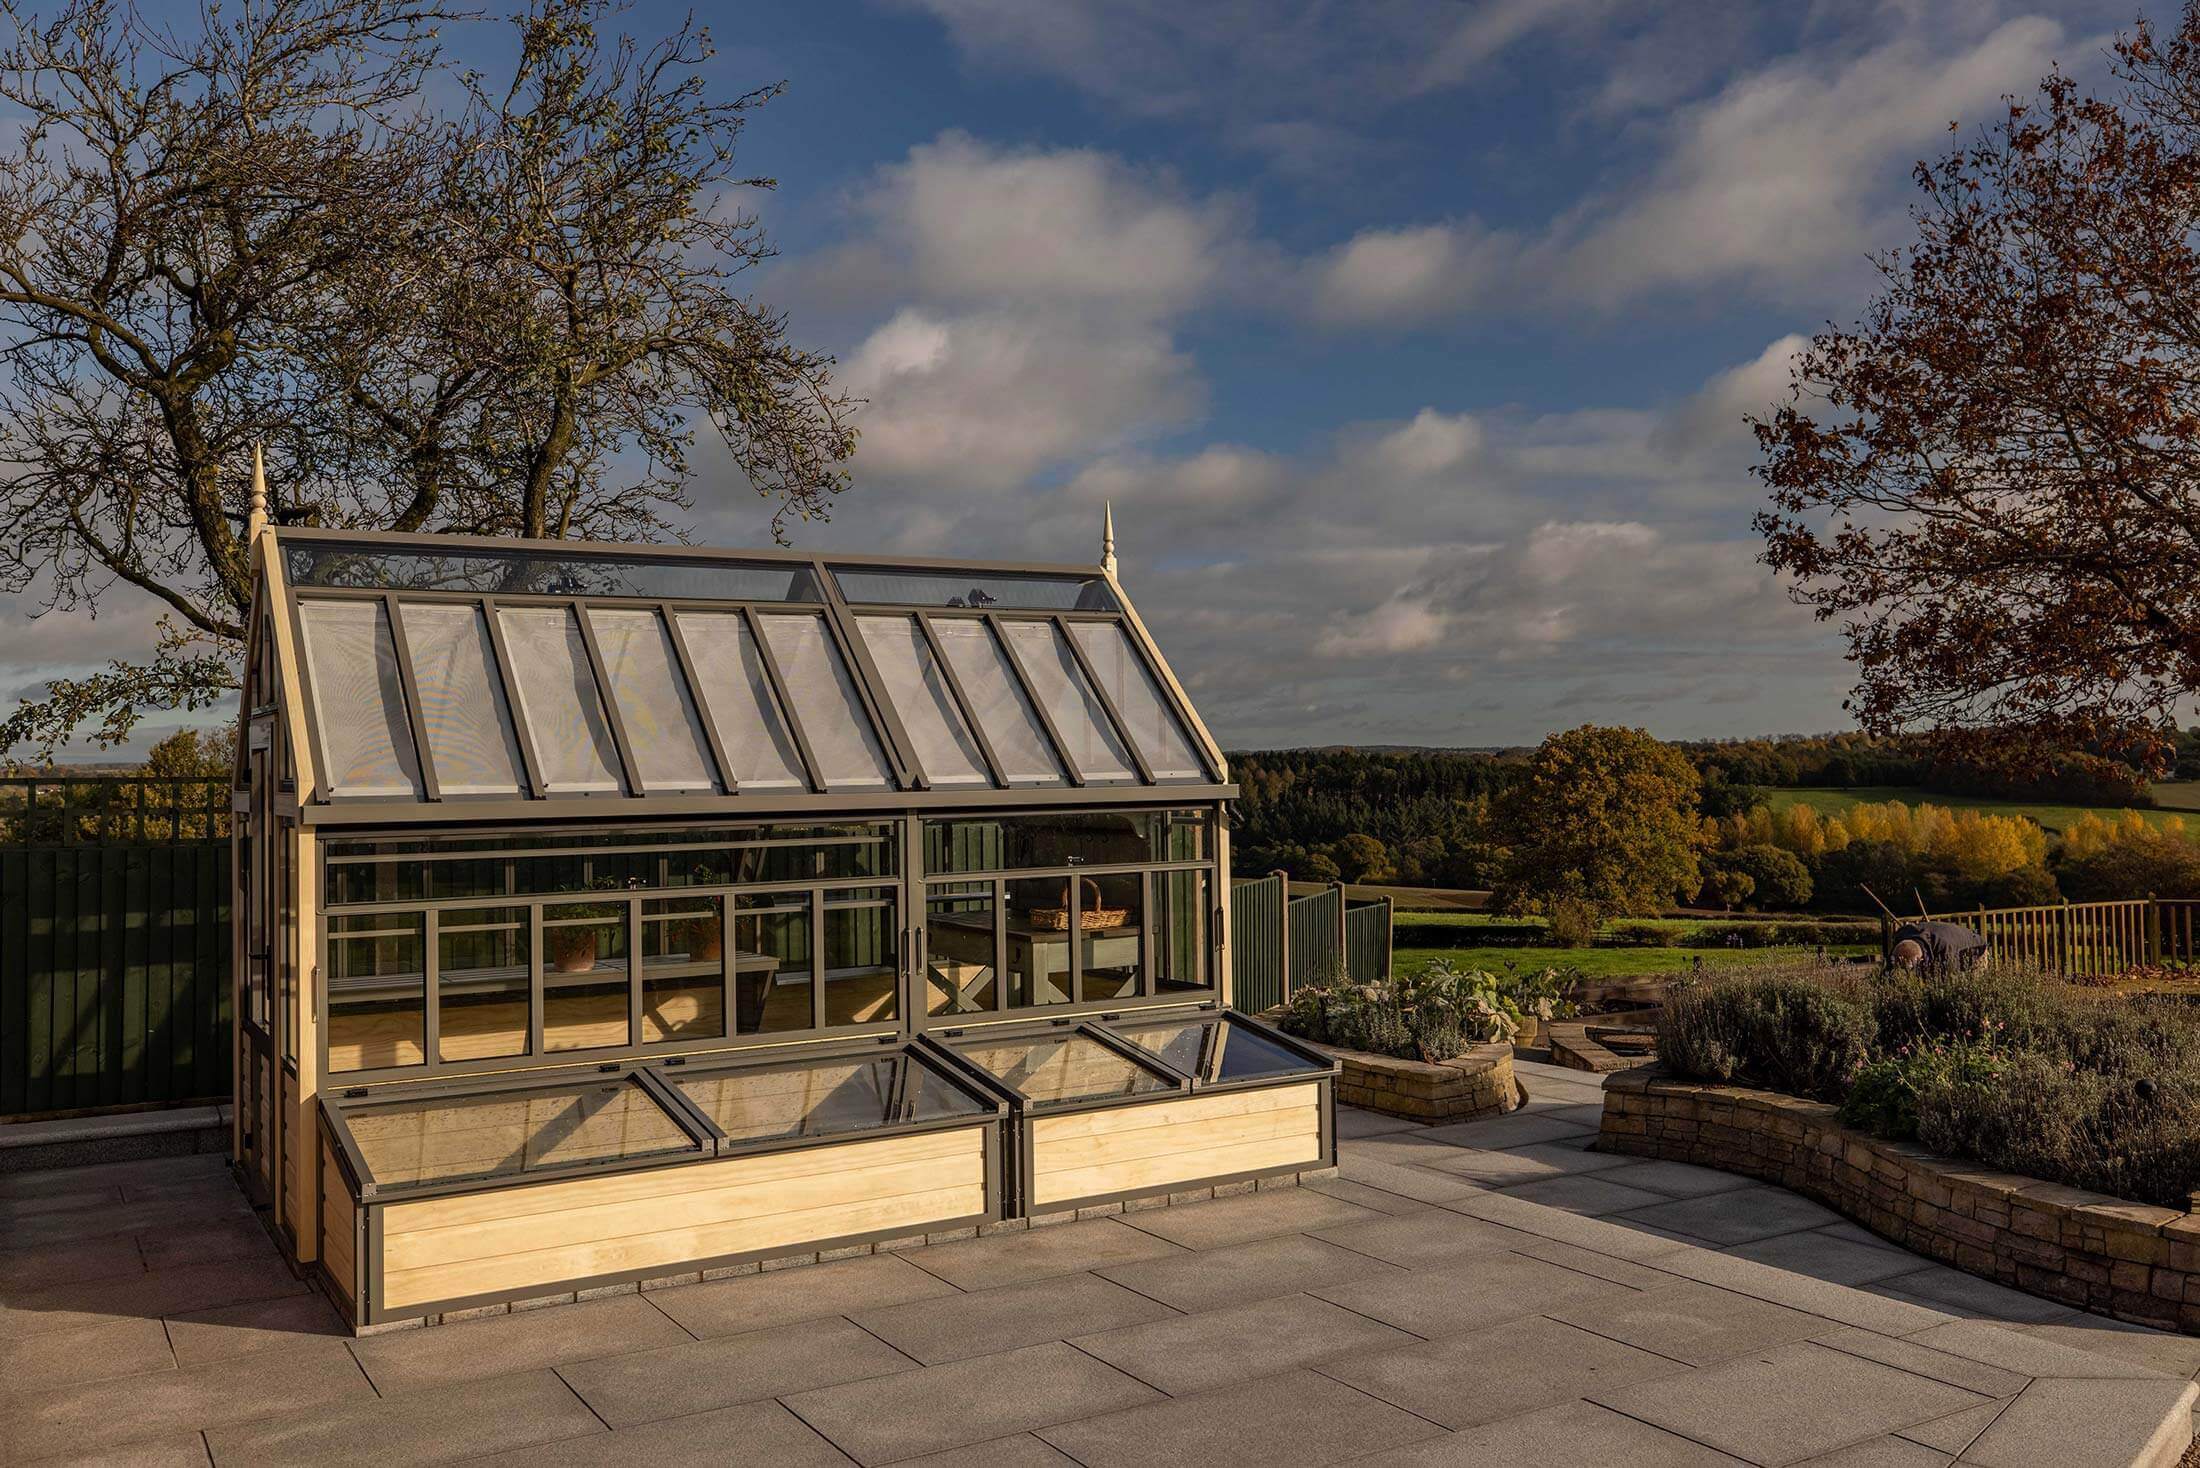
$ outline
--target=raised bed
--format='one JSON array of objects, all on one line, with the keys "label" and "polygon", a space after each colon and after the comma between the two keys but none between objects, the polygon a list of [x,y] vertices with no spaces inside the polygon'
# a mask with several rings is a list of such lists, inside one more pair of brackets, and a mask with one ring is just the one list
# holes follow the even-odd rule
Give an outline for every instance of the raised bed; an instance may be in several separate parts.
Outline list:
[{"label": "raised bed", "polygon": [[1824,1203],[1898,1244],[1979,1276],[2070,1305],[2143,1325],[2200,1335],[2200,1217],[1939,1157],[1918,1146],[1876,1138],[1841,1125],[1832,1106],[1766,1091],[1688,1081],[1643,1068],[1607,1080],[1599,1150],[1708,1166],[1773,1182]]},{"label": "raised bed", "polygon": [[1336,1102],[1423,1121],[1461,1121],[1503,1113],[1518,1105],[1519,1091],[1513,1068],[1513,1049],[1509,1042],[1480,1044],[1457,1058],[1434,1064],[1324,1046],[1314,1047],[1336,1058],[1341,1066],[1336,1092]]}]

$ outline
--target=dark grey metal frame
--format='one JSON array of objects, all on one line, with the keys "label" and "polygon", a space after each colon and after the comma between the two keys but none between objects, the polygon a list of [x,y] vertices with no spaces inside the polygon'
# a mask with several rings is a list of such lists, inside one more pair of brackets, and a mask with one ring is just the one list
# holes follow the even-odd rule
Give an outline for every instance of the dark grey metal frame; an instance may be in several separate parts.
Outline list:
[{"label": "dark grey metal frame", "polygon": [[[501,1291],[407,1305],[392,1313],[382,1307],[385,1208],[434,1197],[520,1190],[592,1177],[693,1167],[704,1163],[793,1151],[811,1151],[923,1133],[970,1129],[983,1130],[986,1208],[982,1212],[927,1222],[926,1231],[961,1229],[1004,1217],[1008,1106],[992,1088],[972,1084],[964,1068],[936,1048],[912,1042],[893,1045],[890,1052],[910,1065],[922,1065],[986,1109],[982,1114],[892,1122],[874,1128],[822,1136],[745,1140],[727,1138],[651,1061],[618,1067],[573,1066],[491,1079],[475,1086],[380,1087],[362,1094],[324,1094],[320,1128],[353,1195],[357,1278],[353,1283],[354,1324],[366,1326],[503,1302],[515,1296]],[[613,1074],[636,1082],[705,1148],[700,1155],[633,1159],[571,1166],[511,1177],[377,1188],[344,1119],[347,1108],[393,1100],[524,1092]],[[542,1284],[543,1291],[584,1290],[777,1257],[796,1251],[778,1247]],[[872,1045],[813,1046],[782,1063],[696,1066],[694,1074],[795,1069],[853,1059],[881,1058],[888,1046]],[[804,1242],[803,1253],[909,1236],[905,1228]],[[677,1057],[662,1064],[685,1068]]]},{"label": "dark grey metal frame", "polygon": [[[970,1041],[1033,1038],[1070,1033],[1085,1036],[1176,1085],[1172,1089],[1130,1097],[1101,1097],[1071,1102],[1034,1104],[943,1042],[950,1037],[943,1031],[930,1038],[962,1067],[965,1078],[1009,1102],[1014,1188],[1009,1198],[1010,1217],[1031,1217],[1035,1187],[1033,1121],[1084,1112],[1132,1109],[1212,1094],[1270,1089],[1311,1083],[1318,1086],[1320,1135],[1316,1161],[1180,1181],[1150,1193],[1219,1185],[1335,1166],[1335,1085],[1342,1064],[1270,1026],[1211,1001],[1183,1007],[1176,1012],[1186,1019],[1205,1017],[1225,1019],[1309,1062],[1316,1070],[1279,1076],[1258,1076],[1229,1081],[1205,1081],[1176,1068],[1108,1026],[1111,1021],[1134,1026],[1129,1013],[1102,1014],[1095,1020],[974,1026],[951,1037]],[[1046,1213],[1065,1212],[1147,1194],[1107,1193],[1045,1203]],[[1165,1022],[1171,1015],[1161,1010],[1136,1011],[1136,1025]]]}]

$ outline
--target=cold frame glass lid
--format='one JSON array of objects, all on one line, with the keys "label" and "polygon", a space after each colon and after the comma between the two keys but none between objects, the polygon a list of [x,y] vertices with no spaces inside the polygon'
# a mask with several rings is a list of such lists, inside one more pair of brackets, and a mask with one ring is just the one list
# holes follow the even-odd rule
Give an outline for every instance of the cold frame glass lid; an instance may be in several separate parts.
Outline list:
[{"label": "cold frame glass lid", "polygon": [[700,1154],[704,1149],[634,1078],[623,1077],[502,1091],[415,1098],[344,1108],[341,1116],[375,1185],[418,1185],[508,1177],[585,1165]]},{"label": "cold frame glass lid", "polygon": [[910,1054],[897,1054],[796,1066],[689,1073],[668,1070],[666,1077],[734,1143],[852,1133],[900,1124],[983,1114],[985,1107]]},{"label": "cold frame glass lid", "polygon": [[957,1052],[1017,1092],[1034,1108],[1113,1098],[1127,1098],[1175,1090],[1178,1084],[1086,1035],[1072,1033],[964,1042]]},{"label": "cold frame glass lid", "polygon": [[1112,1031],[1148,1051],[1174,1069],[1207,1083],[1325,1071],[1323,1066],[1293,1052],[1226,1016],[1203,1015],[1195,1017],[1134,1026],[1111,1026]]}]

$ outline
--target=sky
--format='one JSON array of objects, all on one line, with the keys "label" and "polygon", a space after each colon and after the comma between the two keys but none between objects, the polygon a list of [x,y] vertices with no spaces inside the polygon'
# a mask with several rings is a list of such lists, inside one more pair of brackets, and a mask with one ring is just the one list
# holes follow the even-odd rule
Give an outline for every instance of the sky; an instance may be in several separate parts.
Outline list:
[{"label": "sky", "polygon": [[[730,91],[784,79],[788,91],[750,121],[740,163],[779,186],[747,197],[781,251],[749,280],[864,403],[851,485],[827,522],[792,526],[799,547],[1070,561],[1096,560],[1103,504],[1113,504],[1124,584],[1212,730],[1229,748],[1321,744],[1512,745],[1585,722],[1636,724],[1664,737],[1741,736],[1845,727],[1840,638],[1796,607],[1757,559],[1755,449],[1745,418],[1784,397],[1790,356],[1811,332],[1856,319],[1873,292],[1873,254],[1905,243],[1912,166],[1987,122],[2056,63],[2090,80],[2131,2],[1471,0],[785,0],[702,12],[718,48],[710,72]],[[132,641],[127,626],[26,624],[21,607],[0,618],[0,658],[24,684]],[[770,514],[714,452],[697,455],[695,540],[766,544]],[[637,0],[625,24],[644,37],[676,26],[688,7]]]}]

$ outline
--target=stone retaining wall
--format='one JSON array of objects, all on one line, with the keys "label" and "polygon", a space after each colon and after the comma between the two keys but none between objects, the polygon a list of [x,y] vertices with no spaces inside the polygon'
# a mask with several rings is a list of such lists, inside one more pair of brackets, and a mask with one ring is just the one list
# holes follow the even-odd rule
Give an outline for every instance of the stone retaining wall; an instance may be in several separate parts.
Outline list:
[{"label": "stone retaining wall", "polygon": [[1834,1107],[1770,1092],[1679,1080],[1647,1068],[1608,1079],[1598,1150],[1702,1165],[1764,1179],[1827,1204],[1892,1241],[1958,1268],[2063,1303],[2139,1324],[2200,1335],[2200,1217],[1942,1158],[1917,1146],[1875,1138],[1840,1125]]},{"label": "stone retaining wall", "polygon": [[1343,1063],[1336,1090],[1337,1103],[1427,1121],[1460,1121],[1506,1112],[1518,1105],[1519,1089],[1514,1075],[1512,1046],[1498,1042],[1474,1047],[1460,1057],[1440,1063],[1427,1063],[1323,1046],[1315,1047]]}]

